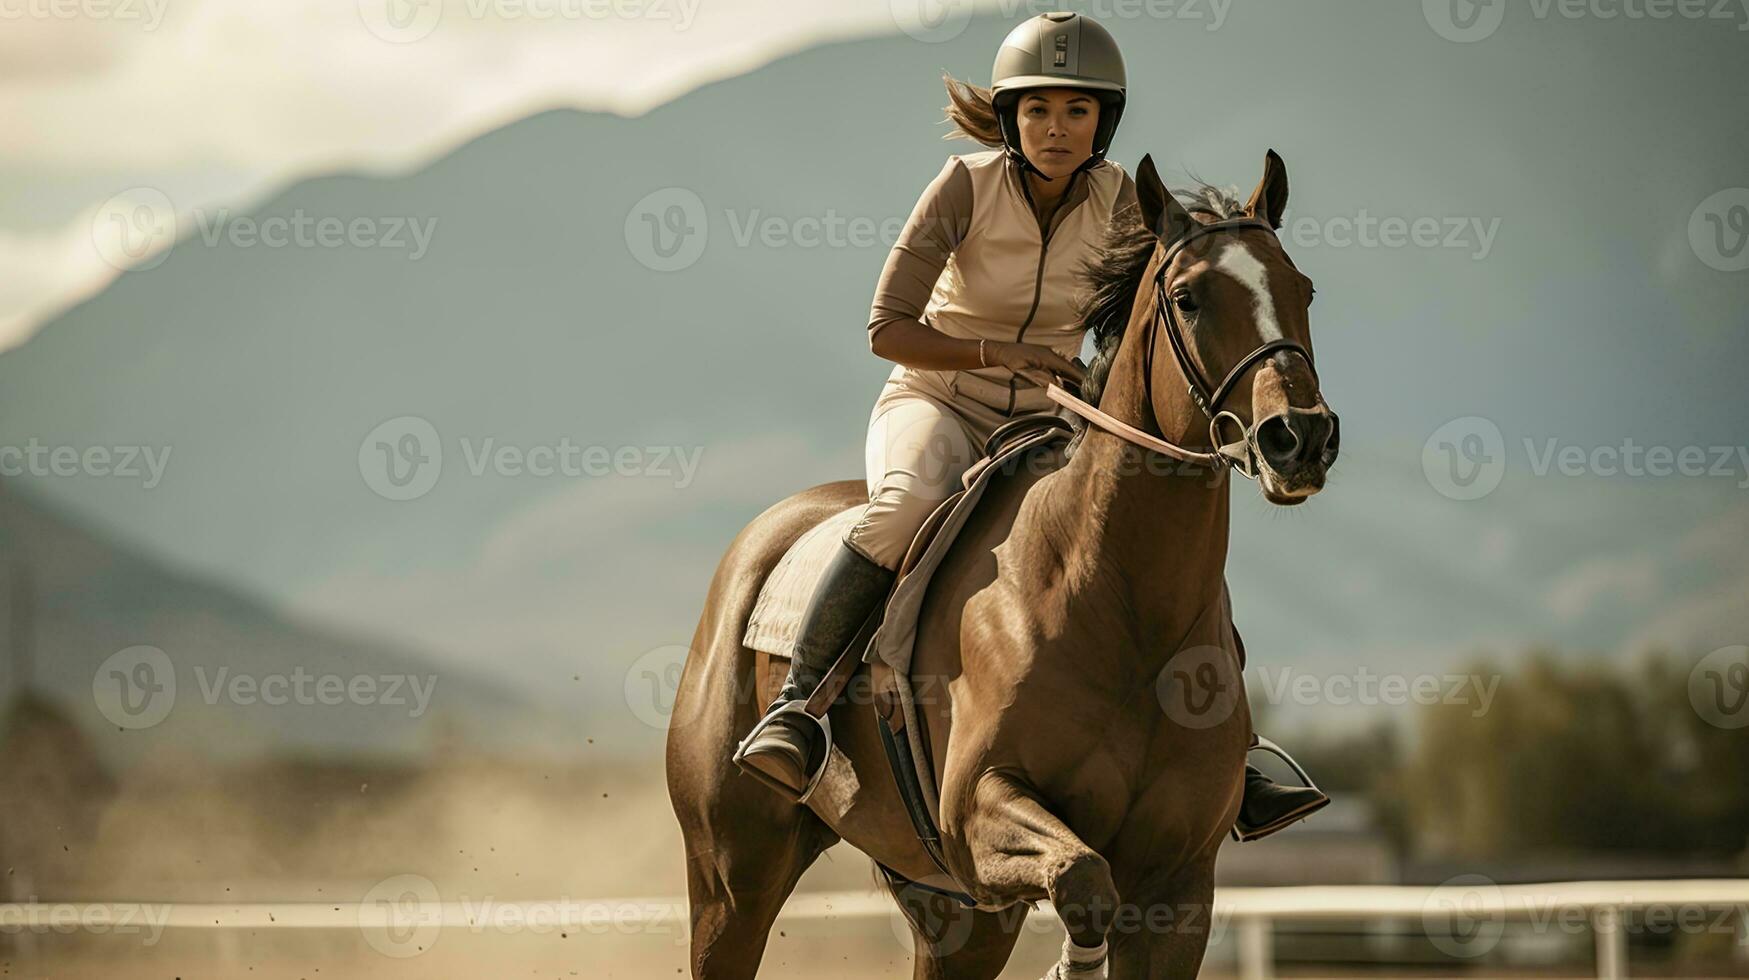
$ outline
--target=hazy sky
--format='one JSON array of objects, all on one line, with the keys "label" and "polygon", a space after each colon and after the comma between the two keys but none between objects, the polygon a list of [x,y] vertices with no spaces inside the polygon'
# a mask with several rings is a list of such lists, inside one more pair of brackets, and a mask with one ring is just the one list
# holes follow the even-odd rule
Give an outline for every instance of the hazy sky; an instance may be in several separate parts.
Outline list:
[{"label": "hazy sky", "polygon": [[[106,282],[121,243],[161,247],[159,214],[228,203],[239,212],[438,215],[445,231],[416,266],[391,249],[259,249],[190,243],[153,271],[127,277],[0,361],[0,437],[88,445],[175,445],[163,490],[108,479],[21,482],[153,555],[303,613],[463,661],[522,669],[533,689],[688,639],[702,582],[733,530],[768,502],[812,481],[857,474],[865,415],[886,366],[868,355],[861,328],[885,249],[740,245],[723,224],[696,266],[671,274],[636,260],[628,224],[660,188],[687,188],[725,214],[904,216],[945,155],[975,147],[940,141],[941,70],[982,82],[1001,33],[1035,9],[997,4],[988,16],[894,4],[648,6],[644,17],[544,19],[478,6],[383,8],[322,1],[260,11],[172,0],[159,22],[8,20],[0,32],[0,314],[20,337],[32,311]],[[1232,585],[1251,648],[1281,663],[1438,664],[1455,653],[1539,642],[1593,651],[1742,641],[1749,559],[1744,556],[1749,285],[1749,31],[1740,7],[1707,5],[1704,19],[1637,20],[1614,1],[1344,5],[1101,0],[1084,6],[1123,40],[1134,94],[1112,156],[1251,184],[1268,145],[1287,156],[1294,189],[1285,241],[1320,288],[1314,316],[1321,376],[1344,421],[1343,463],[1318,504],[1286,515],[1238,495]],[[609,445],[633,439],[709,449],[692,488],[469,478],[457,457],[432,495],[403,505],[376,496],[361,479],[359,442],[386,417],[432,417],[446,432],[531,440],[562,432]],[[1549,448],[1614,451],[1625,439],[1666,448],[1728,448],[1723,474],[1658,481],[1547,469]],[[1441,464],[1487,434],[1500,490],[1472,500],[1440,484]],[[1383,222],[1435,224],[1435,240],[1388,244]],[[639,118],[531,111],[552,102],[634,114],[668,98]],[[600,365],[662,365],[660,385]],[[1298,575],[1280,554],[1320,556],[1320,575]],[[392,180],[298,176],[403,168]],[[783,384],[740,385],[725,402],[722,378],[779,377]]]},{"label": "hazy sky", "polygon": [[733,76],[824,40],[909,30],[926,38],[951,39],[968,21],[971,3],[952,1],[924,26],[926,9],[897,0],[522,0],[299,0],[284,4],[234,0],[0,0],[0,349],[19,342],[56,309],[103,286],[126,261],[118,235],[159,220],[164,207],[181,214],[220,202],[247,205],[299,176],[336,169],[407,169],[509,120],[549,104],[636,115],[714,79]]}]

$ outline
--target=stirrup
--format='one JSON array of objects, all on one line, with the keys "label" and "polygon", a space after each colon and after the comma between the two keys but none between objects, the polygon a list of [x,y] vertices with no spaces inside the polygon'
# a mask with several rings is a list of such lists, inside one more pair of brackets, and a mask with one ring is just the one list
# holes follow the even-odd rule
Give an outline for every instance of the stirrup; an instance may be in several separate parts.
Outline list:
[{"label": "stirrup", "polygon": [[1260,735],[1254,735],[1256,743],[1248,751],[1265,751],[1275,755],[1290,767],[1307,788],[1319,790],[1309,775],[1284,749],[1267,737]]},{"label": "stirrup", "polygon": [[[744,772],[799,805],[807,802],[821,782],[829,763],[833,746],[830,717],[816,717],[806,710],[808,699],[803,698],[789,701],[771,711],[761,719],[738,745],[732,760]],[[817,725],[824,742],[820,763],[811,775],[803,792],[797,797],[793,788],[778,781],[745,761],[747,748],[757,736],[781,716],[794,713]]]},{"label": "stirrup", "polygon": [[1236,823],[1230,830],[1230,835],[1235,842],[1246,842],[1270,835],[1306,817],[1329,802],[1328,794],[1323,793],[1308,774],[1286,750],[1265,736],[1253,733],[1254,744],[1248,747],[1247,752],[1260,750],[1273,754],[1284,762],[1308,788],[1317,792],[1324,797],[1324,801],[1311,808],[1293,812],[1275,824],[1270,825],[1273,829],[1261,834],[1250,836],[1242,835]]}]

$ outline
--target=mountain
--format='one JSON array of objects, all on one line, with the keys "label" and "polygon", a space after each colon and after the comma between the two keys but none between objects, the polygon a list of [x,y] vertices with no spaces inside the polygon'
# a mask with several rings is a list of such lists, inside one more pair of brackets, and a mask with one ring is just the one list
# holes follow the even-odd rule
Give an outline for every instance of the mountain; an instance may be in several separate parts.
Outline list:
[{"label": "mountain", "polygon": [[[222,585],[160,563],[88,531],[0,485],[0,583],[5,584],[0,633],[5,638],[6,668],[0,675],[0,706],[10,705],[35,718],[53,704],[59,724],[71,726],[96,756],[118,765],[179,758],[198,764],[283,756],[423,759],[457,736],[479,746],[554,756],[577,753],[582,739],[557,718],[480,673],[435,665],[411,650],[284,614]],[[545,735],[545,751],[520,740]]]},{"label": "mountain", "polygon": [[[713,565],[739,526],[786,492],[859,473],[866,414],[886,369],[865,348],[867,305],[892,234],[947,154],[980,148],[937,141],[942,67],[978,80],[1007,21],[983,18],[938,44],[897,36],[824,46],[694,92],[635,120],[556,109],[507,124],[408,174],[337,174],[290,185],[248,212],[187,215],[176,249],[61,317],[0,361],[0,447],[37,447],[39,463],[10,477],[20,491],[159,567],[226,590],[162,597],[224,611],[202,655],[249,648],[273,664],[321,657],[317,632],[373,636],[427,658],[414,667],[482,674],[602,735],[649,744],[662,729],[643,688],[684,654]],[[1696,205],[1740,178],[1740,34],[1704,21],[1641,25],[1518,19],[1482,44],[1452,44],[1420,12],[1272,3],[1234,14],[1218,31],[1171,17],[1126,17],[1118,27],[1132,66],[1131,101],[1112,156],[1132,169],[1142,154],[1248,190],[1273,146],[1293,175],[1287,245],[1320,287],[1314,322],[1323,387],[1344,422],[1344,454],[1327,495],[1293,514],[1262,510],[1243,485],[1231,573],[1237,612],[1255,657],[1319,670],[1439,671],[1468,653],[1544,640],[1595,652],[1744,635],[1740,563],[1703,545],[1742,523],[1742,472],[1660,479],[1538,471],[1539,446],[1735,446],[1749,405],[1739,372],[1749,351],[1749,281],[1699,262],[1688,237]],[[1423,467],[1443,425],[1471,416],[1496,426],[1506,458],[1502,487],[1481,501],[1445,497]],[[76,685],[97,654],[157,636],[136,628],[149,583],[79,586],[87,570],[64,584],[83,597],[82,652],[60,680]],[[1436,218],[1440,244],[1391,243],[1358,227]],[[136,450],[163,469],[118,476],[115,461]],[[344,737],[399,737],[400,729],[377,718]],[[544,474],[569,452],[574,472]]]}]

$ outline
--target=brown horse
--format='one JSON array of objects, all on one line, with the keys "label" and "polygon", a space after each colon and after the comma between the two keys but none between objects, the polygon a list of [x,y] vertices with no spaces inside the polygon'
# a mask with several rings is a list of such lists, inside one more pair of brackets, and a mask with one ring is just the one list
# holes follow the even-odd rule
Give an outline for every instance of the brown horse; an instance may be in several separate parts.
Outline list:
[{"label": "brown horse", "polygon": [[[1103,428],[1086,425],[1063,467],[995,481],[945,559],[920,614],[913,677],[931,734],[947,870],[979,904],[964,909],[913,885],[891,887],[914,930],[915,978],[996,978],[1009,958],[1027,905],[1049,898],[1068,935],[1056,977],[1187,978],[1197,974],[1209,938],[1215,857],[1239,810],[1250,722],[1224,584],[1230,502],[1224,466],[1175,463]],[[1245,206],[1205,186],[1188,209],[1166,190],[1148,157],[1137,170],[1138,209],[1113,220],[1084,319],[1099,346],[1086,390],[1101,411],[1160,440],[1195,448],[1235,427],[1242,439],[1223,451],[1245,458],[1268,501],[1296,505],[1320,489],[1335,454],[1335,418],[1324,405],[1310,361],[1308,311],[1312,289],[1274,236],[1287,200],[1286,166],[1271,151],[1260,183]],[[849,698],[831,711],[836,742],[823,783],[805,806],[793,805],[733,766],[730,754],[782,681],[785,665],[740,645],[761,584],[789,546],[819,520],[867,500],[861,480],[816,486],[767,509],[738,535],[716,572],[677,693],[666,755],[670,796],[685,837],[692,933],[691,972],[700,980],[753,978],[776,915],[802,873],[819,854],[842,838],[909,881],[943,883],[904,814],[867,699]],[[1154,357],[1155,332],[1179,331],[1172,354]],[[1207,378],[1226,379],[1211,413],[1206,404]]]}]

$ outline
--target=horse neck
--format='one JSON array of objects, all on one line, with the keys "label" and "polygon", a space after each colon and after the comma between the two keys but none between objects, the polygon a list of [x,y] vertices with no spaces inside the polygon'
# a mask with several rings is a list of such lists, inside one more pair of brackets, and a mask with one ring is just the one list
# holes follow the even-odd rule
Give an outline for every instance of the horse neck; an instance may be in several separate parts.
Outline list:
[{"label": "horse neck", "polygon": [[[1146,635],[1175,635],[1188,627],[1223,590],[1230,515],[1227,472],[1223,469],[1180,463],[1152,453],[1089,424],[1074,457],[1053,482],[1042,503],[1046,516],[1044,526],[1055,528],[1055,550],[1063,556],[1066,583],[1089,592],[1122,588]],[[1153,329],[1153,303],[1144,291],[1112,365],[1098,407],[1121,420],[1187,448],[1199,448],[1208,442],[1207,422],[1184,392],[1158,418],[1149,405],[1142,361],[1147,331]],[[1171,390],[1185,392],[1183,383],[1174,383]]]}]

